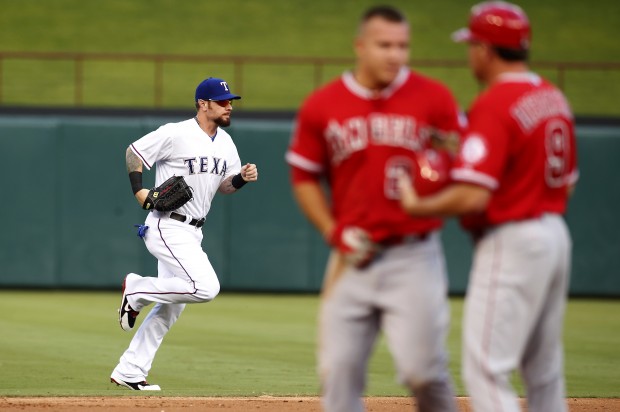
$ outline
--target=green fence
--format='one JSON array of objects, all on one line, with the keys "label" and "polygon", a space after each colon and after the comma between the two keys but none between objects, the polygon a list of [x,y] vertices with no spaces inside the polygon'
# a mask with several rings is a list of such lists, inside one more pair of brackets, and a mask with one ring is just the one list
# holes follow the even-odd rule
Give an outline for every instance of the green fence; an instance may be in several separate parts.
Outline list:
[{"label": "green fence", "polygon": [[[142,116],[133,117],[37,116],[21,115],[12,117],[0,116],[0,152],[6,193],[0,209],[5,224],[0,236],[0,287],[75,288],[118,288],[125,273],[132,272],[156,276],[156,263],[135,233],[134,224],[143,222],[146,213],[139,208],[131,193],[124,165],[124,153],[128,144],[164,123],[183,118]],[[242,161],[252,161],[260,167],[260,181],[231,196],[217,195],[203,231],[206,236],[203,244],[220,278],[223,290],[316,292],[320,286],[327,250],[321,239],[301,215],[291,196],[287,166],[283,161],[292,126],[291,120],[254,120],[236,119],[229,130],[237,144]],[[620,296],[620,221],[615,215],[620,199],[620,185],[614,180],[620,173],[620,127],[586,126],[578,128],[581,179],[567,216],[573,235],[575,248],[571,292],[575,295]],[[472,250],[469,240],[452,220],[447,223],[443,236],[448,262],[451,294],[464,293]],[[154,173],[147,173],[146,184],[153,184]]]}]

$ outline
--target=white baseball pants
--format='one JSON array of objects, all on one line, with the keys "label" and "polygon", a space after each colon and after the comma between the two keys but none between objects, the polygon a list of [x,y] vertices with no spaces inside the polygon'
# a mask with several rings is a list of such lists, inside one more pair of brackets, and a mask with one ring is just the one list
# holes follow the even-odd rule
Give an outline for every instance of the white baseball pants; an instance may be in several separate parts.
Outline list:
[{"label": "white baseball pants", "polygon": [[215,298],[219,292],[220,286],[217,276],[206,254],[201,247],[202,231],[185,223],[168,218],[165,213],[153,212],[147,216],[146,223],[149,227],[144,240],[149,252],[158,259],[158,277],[143,277],[133,273],[128,275],[126,281],[126,296],[133,310],[140,311],[150,303],[157,303],[145,318],[127,348],[114,371],[128,382],[139,382],[145,380],[157,351],[165,335],[176,321],[185,307],[185,303],[194,303],[207,302]]},{"label": "white baseball pants", "polygon": [[526,387],[529,412],[567,412],[563,367],[562,329],[570,270],[571,242],[569,233],[563,218],[557,215],[545,215],[541,218],[505,224],[494,229],[480,240],[476,247],[466,299],[463,330],[463,378],[475,412],[521,412],[517,397],[510,383],[511,373],[519,368]]},{"label": "white baseball pants", "polygon": [[369,266],[361,270],[345,265],[339,252],[332,252],[325,279],[321,305],[318,355],[322,394],[322,404],[326,412],[364,412],[362,397],[366,384],[367,364],[380,331],[384,332],[398,375],[399,381],[415,393],[419,412],[456,412],[457,408],[447,364],[445,341],[449,326],[449,304],[447,298],[447,279],[443,254],[438,233],[434,233],[427,239],[391,247]]}]

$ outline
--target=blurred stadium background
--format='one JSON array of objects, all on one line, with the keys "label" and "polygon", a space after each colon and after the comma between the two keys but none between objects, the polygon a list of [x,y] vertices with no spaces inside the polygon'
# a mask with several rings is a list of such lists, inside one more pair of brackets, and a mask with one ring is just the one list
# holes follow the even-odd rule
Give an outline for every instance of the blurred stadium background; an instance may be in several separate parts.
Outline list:
[{"label": "blurred stadium background", "polygon": [[[261,171],[260,184],[232,198],[217,197],[205,229],[205,247],[227,291],[316,292],[320,285],[327,248],[299,213],[291,197],[283,156],[294,121],[294,112],[307,93],[353,65],[352,40],[359,14],[376,0],[273,0],[188,3],[163,0],[85,2],[76,0],[22,1],[0,0],[0,149],[3,175],[11,178],[13,187],[20,187],[1,208],[7,222],[0,238],[0,287],[92,289],[115,289],[127,271],[155,275],[157,266],[134,233],[133,225],[144,220],[131,195],[124,167],[125,146],[163,123],[192,117],[194,86],[207,76],[224,77],[243,98],[236,110],[231,131],[243,160],[257,162]],[[519,1],[529,14],[534,28],[532,67],[564,88],[577,115],[581,170],[581,180],[567,217],[576,243],[571,295],[620,297],[620,224],[615,212],[620,201],[617,159],[620,149],[620,2],[603,0],[592,6],[576,1]],[[391,1],[407,13],[412,23],[412,67],[448,83],[465,109],[480,89],[468,73],[463,46],[451,43],[449,33],[465,24],[471,4],[456,0]],[[470,251],[469,241],[451,220],[444,234],[453,294],[463,294],[466,285]],[[242,250],[232,246],[242,241],[252,246]],[[256,205],[247,212],[246,204]]]},{"label": "blurred stadium background", "polygon": [[[313,355],[317,299],[327,248],[299,212],[289,192],[288,171],[283,158],[299,104],[307,93],[353,65],[352,40],[359,14],[375,0],[243,0],[187,2],[168,0],[108,0],[100,2],[77,0],[0,0],[0,169],[8,192],[0,207],[4,223],[0,236],[0,367],[0,396],[80,395],[121,396],[127,393],[110,387],[106,378],[129,338],[118,330],[115,314],[121,280],[128,271],[156,275],[156,263],[135,234],[133,225],[142,222],[146,213],[135,206],[125,172],[124,151],[128,144],[164,123],[192,117],[194,86],[207,76],[224,77],[243,98],[235,112],[231,129],[242,159],[259,164],[260,182],[232,197],[217,196],[204,229],[204,246],[222,282],[223,293],[210,305],[196,305],[184,313],[160,353],[154,377],[167,390],[164,396],[225,396],[318,394]],[[619,332],[617,312],[620,293],[620,221],[616,215],[620,200],[620,103],[620,2],[603,0],[590,4],[574,0],[517,1],[527,10],[534,28],[532,67],[564,88],[577,115],[581,179],[567,217],[576,244],[570,295],[598,299],[570,299],[565,330],[568,396],[617,397]],[[413,24],[411,66],[448,84],[465,109],[479,90],[466,68],[464,47],[451,43],[449,33],[465,24],[471,3],[458,0],[387,0],[405,11]],[[448,222],[443,237],[448,259],[453,322],[449,338],[450,364],[459,395],[464,393],[460,377],[460,317],[470,259],[471,245],[454,220]],[[406,395],[395,383],[393,367],[385,343],[380,341],[370,366],[369,395]]]},{"label": "blurred stadium background", "polygon": [[[198,4],[165,0],[133,1],[112,0],[96,3],[73,0],[23,1],[0,0],[0,103],[5,106],[149,108],[191,108],[192,89],[206,74],[215,73],[228,79],[245,98],[241,103],[244,109],[296,109],[303,97],[315,87],[351,66],[353,55],[351,45],[359,13],[377,0],[327,0],[205,1]],[[579,115],[620,115],[620,108],[616,103],[620,90],[620,47],[617,43],[620,26],[620,7],[615,0],[602,0],[592,6],[576,1],[547,0],[543,2],[529,0],[519,2],[528,12],[534,28],[533,64],[536,69],[563,87]],[[390,2],[406,11],[412,23],[412,65],[450,85],[465,108],[478,90],[466,67],[463,47],[450,41],[449,34],[466,23],[470,4],[455,0],[440,0],[432,2],[399,0]]]}]

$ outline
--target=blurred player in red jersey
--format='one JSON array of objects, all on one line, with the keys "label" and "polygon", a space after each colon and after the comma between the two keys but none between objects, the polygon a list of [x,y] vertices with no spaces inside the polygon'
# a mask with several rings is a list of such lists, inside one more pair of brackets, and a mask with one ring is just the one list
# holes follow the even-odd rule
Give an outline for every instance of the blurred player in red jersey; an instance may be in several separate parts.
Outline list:
[{"label": "blurred player in red jersey", "polygon": [[518,6],[503,2],[485,2],[473,7],[469,27],[454,33],[454,40],[468,42],[470,66],[474,75],[488,87],[473,104],[469,114],[469,124],[451,174],[454,184],[432,196],[420,198],[406,175],[399,177],[403,208],[414,216],[438,216],[463,215],[462,225],[473,233],[476,243],[465,307],[463,334],[463,377],[476,412],[520,412],[517,397],[510,384],[511,373],[519,368],[526,387],[529,412],[566,412],[562,341],[562,328],[569,277],[572,245],[569,232],[562,216],[578,176],[573,117],[566,99],[558,89],[529,70],[527,60],[531,37],[529,19]]},{"label": "blurred player in red jersey", "polygon": [[[411,218],[401,209],[398,197],[397,178],[402,171],[413,177],[420,192],[431,193],[447,184],[450,158],[446,153],[432,149],[432,136],[459,132],[459,113],[455,100],[446,87],[407,68],[409,56],[409,25],[402,13],[394,8],[381,6],[369,9],[362,17],[355,43],[356,67],[310,95],[298,113],[297,123],[286,158],[291,167],[293,191],[300,208],[333,248],[327,268],[322,291],[318,355],[323,407],[329,412],[356,412],[365,410],[361,397],[365,388],[367,363],[379,332],[384,331],[401,382],[416,396],[419,412],[457,411],[444,346],[449,320],[445,266],[439,235],[442,220],[434,218]],[[325,177],[331,196],[330,200],[321,182]]]}]

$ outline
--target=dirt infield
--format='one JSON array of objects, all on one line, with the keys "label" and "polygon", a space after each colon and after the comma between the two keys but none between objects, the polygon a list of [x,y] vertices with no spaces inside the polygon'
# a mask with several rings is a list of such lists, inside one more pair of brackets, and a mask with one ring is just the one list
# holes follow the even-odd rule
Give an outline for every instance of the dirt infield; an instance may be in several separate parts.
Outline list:
[{"label": "dirt infield", "polygon": [[[128,397],[41,397],[20,398],[4,397],[0,398],[0,411],[7,412],[40,411],[52,412],[74,412],[88,410],[94,410],[118,412],[152,411],[159,412],[215,411],[230,412],[263,411],[268,412],[281,412],[285,411],[302,412],[321,412],[319,400],[315,397],[274,397],[268,396],[241,398],[218,398],[194,397],[188,398],[132,396]],[[593,398],[568,398],[569,412],[620,412],[620,398],[607,399]],[[374,397],[365,399],[367,412],[385,412],[408,411],[412,410],[412,400],[408,398],[396,397]],[[458,398],[460,412],[472,412],[467,399]]]}]

